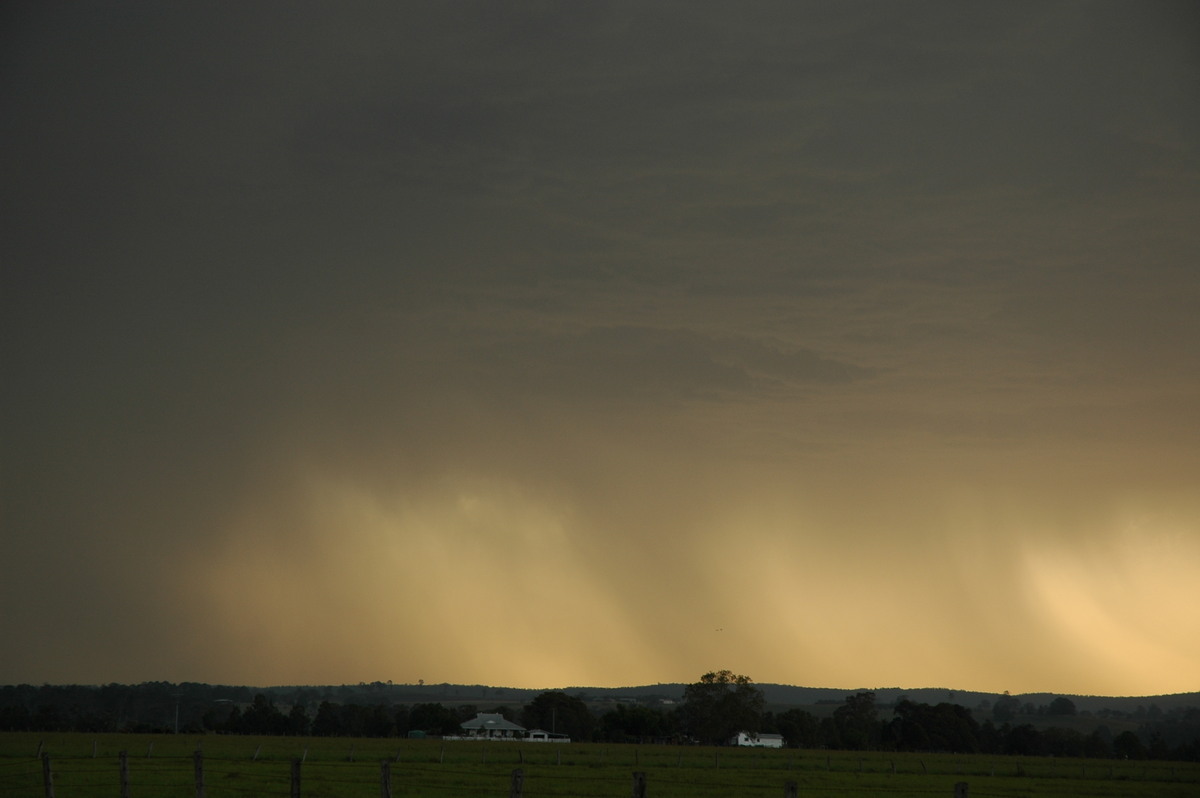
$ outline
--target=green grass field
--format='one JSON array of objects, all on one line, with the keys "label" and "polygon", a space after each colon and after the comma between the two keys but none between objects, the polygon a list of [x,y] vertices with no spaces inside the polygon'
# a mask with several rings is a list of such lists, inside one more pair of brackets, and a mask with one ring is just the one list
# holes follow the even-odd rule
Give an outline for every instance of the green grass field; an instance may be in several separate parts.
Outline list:
[{"label": "green grass field", "polygon": [[750,798],[783,796],[786,782],[796,782],[799,796],[953,796],[955,782],[968,782],[970,796],[1148,796],[1200,796],[1200,764],[1067,759],[592,744],[545,744],[424,740],[145,735],[0,733],[0,796],[44,796],[42,752],[49,757],[55,798],[88,798],[120,795],[120,752],[125,751],[130,798],[195,797],[195,750],[201,750],[205,798],[290,796],[293,759],[300,759],[300,794],[314,798],[374,798],[381,795],[382,762],[389,763],[392,795],[440,798],[509,795],[513,770],[521,768],[525,798],[631,796],[634,771],[646,773],[647,798]]}]

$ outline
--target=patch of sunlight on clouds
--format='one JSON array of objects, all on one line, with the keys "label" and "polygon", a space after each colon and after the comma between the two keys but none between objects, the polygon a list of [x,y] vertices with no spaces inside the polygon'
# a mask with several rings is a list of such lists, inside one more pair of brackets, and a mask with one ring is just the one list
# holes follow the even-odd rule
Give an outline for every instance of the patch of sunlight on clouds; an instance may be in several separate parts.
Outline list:
[{"label": "patch of sunlight on clouds", "polygon": [[1068,666],[1080,674],[1092,674],[1089,688],[1097,692],[1143,694],[1196,690],[1195,676],[1200,662],[1200,617],[1195,610],[1200,594],[1200,543],[1181,529],[1155,528],[1141,523],[1094,542],[1069,544],[1048,539],[1025,542],[1023,560],[1028,599],[1062,643],[1060,652]]},{"label": "patch of sunlight on clouds", "polygon": [[756,680],[848,688],[888,686],[904,683],[921,686],[943,678],[961,680],[947,666],[962,648],[960,619],[943,611],[949,600],[941,591],[948,585],[926,545],[893,543],[877,538],[867,541],[822,523],[798,507],[758,507],[727,513],[718,523],[725,544],[711,552],[704,571],[709,578],[708,587],[720,596],[716,614],[723,629],[712,645],[733,643],[727,650],[747,661],[746,669]]},{"label": "patch of sunlight on clouds", "polygon": [[210,559],[202,577],[221,634],[230,636],[231,648],[252,659],[296,662],[292,678],[299,682],[356,680],[365,674],[400,680],[485,682],[518,686],[557,685],[589,679],[602,680],[640,647],[619,602],[607,592],[573,545],[571,508],[499,480],[448,480],[403,497],[379,497],[349,484],[326,482],[307,486],[301,510],[246,513],[225,549]]},{"label": "patch of sunlight on clouds", "polygon": [[718,541],[699,562],[697,591],[717,597],[710,604],[724,631],[699,649],[713,661],[739,663],[718,657],[723,651],[745,663],[745,670],[758,680],[843,687],[926,686],[1022,692],[1050,691],[1125,694],[1192,690],[1200,651],[1200,622],[1194,614],[1200,547],[1184,532],[1126,535],[1089,549],[1066,543],[1067,535],[1016,536],[1010,530],[1029,527],[1029,512],[982,512],[972,503],[951,504],[928,515],[895,516],[896,536],[856,534],[857,526],[841,524],[786,501],[775,507],[763,503],[726,512],[712,521],[711,537]]}]

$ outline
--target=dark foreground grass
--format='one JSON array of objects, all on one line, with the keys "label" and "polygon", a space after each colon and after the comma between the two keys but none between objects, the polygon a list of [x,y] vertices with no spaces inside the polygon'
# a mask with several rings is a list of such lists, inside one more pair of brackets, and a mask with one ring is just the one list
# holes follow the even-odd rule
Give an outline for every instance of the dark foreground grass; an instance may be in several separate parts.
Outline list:
[{"label": "dark foreground grass", "polygon": [[196,795],[196,750],[201,752],[205,798],[290,797],[293,760],[300,760],[300,794],[309,798],[373,798],[380,795],[384,762],[390,773],[391,795],[429,798],[508,797],[514,769],[522,770],[524,798],[624,798],[631,795],[634,772],[645,773],[647,798],[780,798],[788,782],[796,783],[798,796],[882,796],[886,797],[953,796],[955,783],[967,782],[970,797],[1045,796],[1116,798],[1200,796],[1200,764],[1069,759],[590,744],[545,744],[422,740],[162,735],[0,733],[0,796],[44,796],[42,752],[50,760],[55,798],[88,798],[120,795],[120,752],[126,754],[130,798],[190,798]]}]

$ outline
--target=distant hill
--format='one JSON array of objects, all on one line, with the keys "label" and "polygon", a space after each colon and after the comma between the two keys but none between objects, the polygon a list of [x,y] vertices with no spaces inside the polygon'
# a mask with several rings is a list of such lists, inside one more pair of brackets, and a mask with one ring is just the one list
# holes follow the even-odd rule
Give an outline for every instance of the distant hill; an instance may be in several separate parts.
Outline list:
[{"label": "distant hill", "polygon": [[[681,701],[686,685],[680,682],[621,687],[600,687],[578,686],[538,689],[448,684],[388,685],[382,690],[392,701],[419,702],[468,703],[493,706],[528,702],[547,689],[556,689],[593,704],[626,702],[651,703]],[[903,698],[925,704],[953,703],[975,710],[992,704],[1005,694],[937,688],[869,688],[843,689],[806,687],[769,683],[756,683],[771,709],[841,704],[847,696],[866,691],[875,692],[877,705],[888,706]],[[1079,712],[1099,712],[1103,710],[1131,713],[1156,707],[1164,712],[1183,707],[1200,707],[1200,692],[1148,696],[1093,696],[1058,693],[1032,693],[1011,695],[1018,701],[1038,707],[1047,705],[1059,696],[1069,698]],[[341,691],[356,692],[352,686],[336,688]],[[366,690],[379,690],[367,684]]]},{"label": "distant hill", "polygon": [[[315,708],[322,700],[342,704],[387,705],[439,703],[457,706],[475,705],[482,711],[502,706],[521,707],[549,689],[560,690],[602,711],[605,705],[620,703],[669,705],[682,699],[686,685],[680,682],[620,687],[576,686],[538,689],[443,683],[433,684],[397,684],[377,682],[344,685],[314,686],[281,685],[264,687],[155,682],[124,686],[93,686],[13,685],[0,687],[0,705],[24,704],[32,709],[51,692],[64,699],[72,695],[86,705],[91,694],[113,693],[116,688],[146,697],[159,698],[173,707],[181,696],[185,701],[250,703],[259,692],[284,705],[299,704]],[[801,707],[825,715],[849,696],[869,690],[875,693],[877,706],[888,707],[903,698],[925,704],[951,703],[964,706],[982,717],[1003,694],[938,688],[868,688],[844,689],[806,687],[769,683],[755,683],[763,692],[768,709],[778,711]],[[1068,697],[1079,713],[1111,712],[1132,715],[1200,706],[1200,692],[1146,696],[1090,696],[1050,693],[1017,694],[1010,696],[1032,710],[1049,705],[1055,698]]]},{"label": "distant hill", "polygon": [[[869,690],[875,693],[877,704],[890,705],[903,698],[919,703],[933,704],[950,703],[976,710],[986,701],[989,705],[1006,694],[936,688],[863,688],[852,690],[801,687],[773,684],[758,684],[768,704],[784,706],[809,706],[827,703],[841,703],[846,696]],[[1164,711],[1189,706],[1200,707],[1200,692],[1146,696],[1096,696],[1041,692],[1010,695],[1023,704],[1038,706],[1047,705],[1059,696],[1069,698],[1080,712],[1097,712],[1105,709],[1131,713],[1154,706]]]}]

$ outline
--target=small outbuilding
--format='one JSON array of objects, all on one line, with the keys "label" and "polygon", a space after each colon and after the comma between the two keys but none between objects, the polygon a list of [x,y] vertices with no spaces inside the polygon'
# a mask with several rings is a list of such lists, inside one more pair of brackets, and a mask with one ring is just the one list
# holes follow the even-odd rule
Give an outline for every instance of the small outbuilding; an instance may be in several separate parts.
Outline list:
[{"label": "small outbuilding", "polygon": [[784,741],[782,735],[776,734],[762,734],[744,731],[740,731],[728,741],[730,745],[750,747],[780,748],[784,748]]},{"label": "small outbuilding", "polygon": [[540,729],[535,729],[529,731],[525,741],[530,742],[565,743],[570,743],[570,737],[567,735],[550,732]]}]

